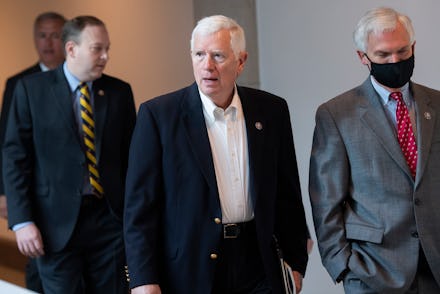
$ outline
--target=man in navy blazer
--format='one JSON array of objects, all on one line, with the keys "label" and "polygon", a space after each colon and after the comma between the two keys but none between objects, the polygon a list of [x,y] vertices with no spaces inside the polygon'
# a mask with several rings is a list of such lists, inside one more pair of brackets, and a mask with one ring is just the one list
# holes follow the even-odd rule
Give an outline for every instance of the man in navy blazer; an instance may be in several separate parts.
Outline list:
[{"label": "man in navy blazer", "polygon": [[191,42],[191,53],[196,84],[148,101],[141,105],[130,149],[124,216],[124,232],[131,293],[283,293],[280,266],[273,241],[276,236],[288,264],[293,268],[296,285],[299,291],[307,262],[307,229],[301,195],[289,111],[285,100],[263,91],[238,86],[234,83],[244,67],[246,59],[244,32],[236,22],[224,16],[211,16],[201,20],[194,29]]},{"label": "man in navy blazer", "polygon": [[[18,81],[10,111],[3,151],[4,159],[3,167],[6,193],[8,197],[8,225],[15,231],[18,247],[22,254],[36,258],[45,293],[126,293],[127,287],[124,270],[125,260],[122,227],[122,215],[129,144],[136,117],[134,102],[130,85],[118,79],[102,74],[108,59],[109,37],[104,22],[92,16],[79,16],[67,22],[63,30],[63,41],[66,54],[66,62],[55,70],[25,77]],[[88,123],[87,129],[83,121],[84,117]],[[89,99],[86,105],[84,96]],[[77,89],[81,83],[82,90]]]},{"label": "man in navy blazer", "polygon": [[[61,35],[63,26],[66,20],[61,14],[54,12],[45,12],[38,15],[34,21],[33,30],[33,36],[35,48],[38,55],[38,63],[33,65],[11,77],[7,80],[3,96],[1,113],[0,118],[0,146],[3,145],[6,128],[6,124],[15,86],[18,80],[25,76],[39,72],[53,69],[60,65],[64,60],[64,50],[62,44]],[[26,286],[29,289],[36,292],[43,292],[36,264],[34,259],[28,259],[25,272]],[[0,217],[7,218],[7,208],[3,182],[2,169],[0,168]],[[2,166],[2,154],[0,151],[0,167]]]}]

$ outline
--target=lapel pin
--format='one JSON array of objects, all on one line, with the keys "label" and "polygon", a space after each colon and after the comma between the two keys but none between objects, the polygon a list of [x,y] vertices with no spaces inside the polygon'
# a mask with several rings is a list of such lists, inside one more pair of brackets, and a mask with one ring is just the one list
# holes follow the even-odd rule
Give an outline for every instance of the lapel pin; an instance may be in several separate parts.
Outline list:
[{"label": "lapel pin", "polygon": [[429,112],[425,112],[424,115],[425,119],[430,120],[431,118],[431,114]]},{"label": "lapel pin", "polygon": [[263,129],[263,126],[261,122],[256,122],[255,125],[256,129],[261,130]]},{"label": "lapel pin", "polygon": [[104,94],[105,94],[103,90],[99,90],[98,93],[99,96],[104,96]]}]

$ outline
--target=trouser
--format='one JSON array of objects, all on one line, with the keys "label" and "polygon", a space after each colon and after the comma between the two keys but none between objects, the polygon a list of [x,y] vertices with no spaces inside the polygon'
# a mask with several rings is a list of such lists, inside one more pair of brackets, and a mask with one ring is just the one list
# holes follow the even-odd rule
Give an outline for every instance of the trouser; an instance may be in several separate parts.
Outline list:
[{"label": "trouser", "polygon": [[216,270],[212,294],[267,294],[272,293],[271,289],[268,285],[258,246],[255,225],[255,221],[243,223],[238,224],[238,235],[235,228],[230,229],[226,226],[224,237],[222,241],[221,250],[219,256],[219,261]]},{"label": "trouser", "polygon": [[59,252],[48,252],[43,256],[37,259],[38,266],[45,294],[79,294],[88,293],[125,294],[129,292],[124,270],[125,260],[122,223],[112,215],[105,199],[100,200],[91,195],[83,196],[82,205],[76,226],[71,238],[65,248]]}]

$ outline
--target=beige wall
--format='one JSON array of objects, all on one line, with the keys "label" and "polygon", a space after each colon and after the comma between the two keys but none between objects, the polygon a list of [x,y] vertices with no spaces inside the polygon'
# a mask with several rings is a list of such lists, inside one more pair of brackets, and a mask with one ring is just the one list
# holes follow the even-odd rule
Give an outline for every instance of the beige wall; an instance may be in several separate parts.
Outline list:
[{"label": "beige wall", "polygon": [[105,73],[124,79],[132,85],[137,105],[146,100],[163,93],[185,86],[193,81],[189,52],[189,38],[194,23],[192,0],[163,0],[159,1],[151,0],[77,0],[73,1],[51,0],[0,0],[0,34],[2,38],[0,53],[1,58],[0,75],[0,90],[2,94],[6,78],[36,62],[37,58],[32,41],[32,26],[35,16],[43,11],[52,10],[62,13],[68,18],[84,14],[89,14],[97,16],[105,22],[109,31],[111,42],[110,61],[107,66]]}]

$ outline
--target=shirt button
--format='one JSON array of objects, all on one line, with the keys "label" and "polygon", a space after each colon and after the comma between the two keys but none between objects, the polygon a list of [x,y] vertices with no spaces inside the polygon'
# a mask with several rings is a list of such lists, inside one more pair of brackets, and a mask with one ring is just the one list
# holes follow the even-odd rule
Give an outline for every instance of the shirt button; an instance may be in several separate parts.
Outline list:
[{"label": "shirt button", "polygon": [[210,253],[210,257],[213,261],[214,260],[218,258],[218,255],[213,253],[211,255]]}]

